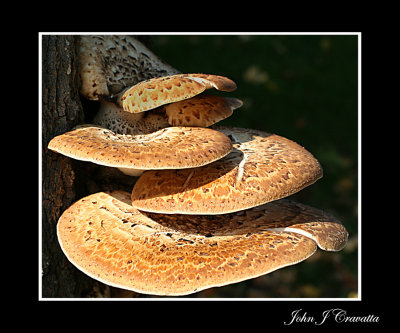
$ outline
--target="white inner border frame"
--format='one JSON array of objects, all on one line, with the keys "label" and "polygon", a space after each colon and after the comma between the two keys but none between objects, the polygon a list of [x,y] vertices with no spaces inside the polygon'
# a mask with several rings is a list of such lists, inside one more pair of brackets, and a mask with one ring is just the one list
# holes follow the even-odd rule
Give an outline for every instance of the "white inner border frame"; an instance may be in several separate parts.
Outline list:
[{"label": "white inner border frame", "polygon": [[[361,94],[361,52],[362,48],[361,41],[361,32],[248,32],[244,33],[238,32],[193,32],[191,33],[185,32],[104,32],[38,32],[38,60],[39,82],[38,88],[39,104],[39,113],[38,117],[39,121],[38,142],[39,146],[38,153],[38,182],[39,180],[38,207],[39,214],[38,227],[39,232],[38,239],[39,243],[38,250],[39,264],[38,271],[39,291],[38,298],[39,301],[68,300],[86,300],[91,301],[95,300],[102,301],[119,300],[134,301],[180,300],[185,301],[192,300],[199,301],[203,300],[212,301],[216,300],[233,301],[241,300],[262,301],[268,300],[275,301],[323,301],[327,300],[332,301],[359,301],[362,299],[361,290],[361,254],[362,250],[361,229],[361,210],[361,171],[361,111],[362,107]],[[42,142],[42,36],[47,35],[93,35],[91,34],[112,35],[235,35],[328,35],[354,35],[358,36],[358,250],[358,294],[356,298],[257,298],[182,298],[178,297],[148,298],[46,298],[42,297],[42,202],[42,156],[41,152]]]}]

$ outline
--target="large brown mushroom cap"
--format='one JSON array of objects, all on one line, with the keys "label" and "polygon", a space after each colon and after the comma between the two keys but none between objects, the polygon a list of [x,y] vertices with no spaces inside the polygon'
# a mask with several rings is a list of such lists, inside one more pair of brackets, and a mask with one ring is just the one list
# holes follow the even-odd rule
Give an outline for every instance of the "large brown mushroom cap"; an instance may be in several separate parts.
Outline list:
[{"label": "large brown mushroom cap", "polygon": [[[60,218],[57,227],[58,240],[64,253],[73,264],[88,275],[109,285],[148,294],[165,295],[185,295],[208,288],[237,282],[263,275],[283,267],[297,263],[309,257],[316,249],[316,240],[319,244],[326,239],[332,239],[336,249],[341,247],[347,238],[347,233],[337,220],[313,208],[285,201],[277,201],[259,208],[239,213],[222,215],[217,218],[211,216],[169,215],[142,213],[131,206],[129,193],[118,191],[92,194],[76,202],[65,211]],[[291,231],[272,231],[278,227],[292,227]],[[313,239],[305,235],[304,228]]]},{"label": "large brown mushroom cap", "polygon": [[239,128],[214,127],[232,139],[234,150],[229,155],[213,163],[200,168],[181,170],[170,170],[150,171],[143,174],[136,183],[132,192],[132,205],[138,209],[151,212],[164,213],[203,214],[223,214],[253,207],[288,196],[315,182],[322,176],[322,168],[313,155],[295,142],[280,136],[256,130]]},{"label": "large brown mushroom cap", "polygon": [[102,127],[86,125],[53,138],[48,144],[48,148],[64,155],[80,160],[87,161],[106,166],[127,169],[163,169],[172,168],[177,169],[194,167],[210,163],[228,154],[232,149],[231,141],[226,135],[213,129],[196,127],[168,127],[150,134],[142,135],[122,135]]},{"label": "large brown mushroom cap", "polygon": [[124,92],[121,98],[123,108],[125,111],[134,113],[143,112],[158,107],[162,105],[187,99],[199,94],[207,89],[214,88],[224,91],[232,91],[236,89],[236,84],[231,80],[223,76],[204,74],[179,74],[167,76],[159,77],[140,82]]}]

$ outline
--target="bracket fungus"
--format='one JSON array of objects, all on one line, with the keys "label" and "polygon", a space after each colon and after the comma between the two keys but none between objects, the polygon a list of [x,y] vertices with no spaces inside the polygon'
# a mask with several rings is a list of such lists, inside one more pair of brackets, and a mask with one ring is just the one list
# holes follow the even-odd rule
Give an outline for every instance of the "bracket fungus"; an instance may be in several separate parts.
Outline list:
[{"label": "bracket fungus", "polygon": [[81,86],[80,93],[86,98],[90,100],[98,100],[99,96],[114,96],[133,84],[157,76],[177,74],[180,72],[164,62],[140,42],[132,36],[114,35],[81,35],[78,52],[79,62],[79,73],[81,80]]},{"label": "bracket fungus", "polygon": [[[202,96],[192,100],[189,108],[184,104],[173,106],[173,102],[192,97],[210,88],[227,91],[232,91],[236,89],[236,84],[231,80],[223,76],[200,74],[182,74],[177,70],[164,62],[137,40],[131,36],[108,35],[104,36],[88,35],[82,35],[80,39],[78,52],[81,83],[80,94],[87,99],[100,101],[100,108],[94,122],[102,126],[114,123],[124,124],[126,132],[118,132],[122,134],[136,134],[151,132],[169,126],[197,126],[208,127],[231,115],[233,110],[241,106],[242,102],[238,99],[213,96]],[[158,110],[147,115],[136,116],[132,113],[143,112],[168,103],[163,111]],[[136,102],[143,106],[141,110],[131,105]],[[129,112],[122,115],[122,110]]]},{"label": "bracket fungus", "polygon": [[199,126],[208,127],[232,115],[234,110],[242,106],[242,101],[236,98],[215,96],[211,95],[199,95],[188,99],[173,103],[168,104],[163,107],[169,124],[173,126]]},{"label": "bracket fungus", "polygon": [[121,134],[144,134],[153,132],[162,128],[173,126],[208,127],[232,115],[233,111],[242,105],[242,101],[236,98],[207,95],[200,95],[189,99],[174,103],[167,104],[150,110],[146,112],[136,113],[125,112],[119,105],[109,101],[101,99],[100,108],[92,122]]},{"label": "bracket fungus", "polygon": [[315,182],[322,177],[322,169],[318,161],[304,148],[292,141],[277,135],[250,129],[222,127],[214,127],[231,138],[234,148],[232,153],[204,167],[184,170],[168,170],[147,172],[141,176],[134,186],[132,193],[132,204],[135,208],[146,211],[162,213],[205,214],[219,214],[228,213],[253,207],[288,196]]},{"label": "bracket fungus", "polygon": [[116,133],[108,129],[97,126],[84,125],[54,138],[48,143],[48,148],[52,150],[72,158],[120,169],[124,174],[136,176],[149,169],[174,169],[191,168],[207,164],[219,159],[232,151],[232,145],[230,139],[224,134],[213,129],[198,127],[168,127],[149,134],[137,135],[127,135]]},{"label": "bracket fungus", "polygon": [[208,288],[230,284],[253,278],[305,260],[319,248],[328,251],[340,251],[347,242],[348,234],[344,226],[334,217],[319,210],[285,198],[312,184],[322,177],[322,168],[317,159],[302,146],[284,137],[257,130],[213,125],[228,116],[243,103],[238,99],[199,94],[210,88],[230,92],[236,89],[235,82],[224,76],[208,74],[182,74],[161,60],[130,36],[82,36],[79,52],[80,61],[81,93],[86,99],[99,100],[100,107],[92,125],[83,125],[53,138],[48,145],[49,149],[73,158],[119,169],[132,176],[140,176],[130,192],[116,191],[94,193],[75,202],[60,217],[57,226],[58,241],[67,258],[84,273],[109,285],[142,293],[158,295],[186,295]]},{"label": "bracket fungus", "polygon": [[335,252],[343,247],[347,239],[347,232],[339,221],[319,210],[289,201],[277,201],[246,211],[242,214],[230,214],[222,215],[217,219],[210,219],[206,216],[176,215],[166,215],[140,212],[130,205],[130,194],[122,191],[94,193],[76,202],[65,211],[60,218],[57,227],[57,235],[63,252],[74,265],[91,277],[109,285],[142,293],[158,295],[187,295],[207,288],[225,285],[256,277],[304,260],[313,254],[318,246]]},{"label": "bracket fungus", "polygon": [[138,83],[124,92],[121,98],[122,105],[125,111],[134,113],[143,112],[169,103],[178,102],[195,96],[203,92],[207,89],[214,88],[218,90],[230,92],[235,90],[236,86],[235,82],[228,78],[223,76],[206,74],[178,74],[154,78]]}]

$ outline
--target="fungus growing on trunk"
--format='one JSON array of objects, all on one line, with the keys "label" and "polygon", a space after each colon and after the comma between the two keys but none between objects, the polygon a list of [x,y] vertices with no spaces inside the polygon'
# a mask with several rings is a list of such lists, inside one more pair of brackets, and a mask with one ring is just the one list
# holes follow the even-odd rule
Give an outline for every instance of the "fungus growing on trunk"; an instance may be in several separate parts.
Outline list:
[{"label": "fungus growing on trunk", "polygon": [[[304,260],[313,254],[317,247],[327,251],[339,251],[345,246],[348,236],[346,229],[336,218],[317,209],[282,198],[289,196],[312,184],[322,177],[322,167],[314,156],[299,144],[278,135],[257,130],[234,127],[218,127],[206,128],[231,115],[233,110],[243,105],[239,99],[198,94],[212,88],[228,92],[236,90],[235,82],[224,76],[208,74],[182,74],[161,60],[131,36],[82,36],[79,51],[80,75],[82,82],[81,93],[84,98],[100,101],[100,110],[94,119],[95,125],[83,125],[53,138],[48,145],[49,149],[72,158],[119,169],[130,175],[141,175],[130,193],[121,191],[99,192],[80,199],[63,212],[57,224],[58,240],[65,255],[79,269],[91,277],[112,286],[154,295],[187,295],[204,289],[238,282],[256,277]],[[142,64],[138,71],[134,64]]]},{"label": "fungus growing on trunk", "polygon": [[313,155],[295,142],[280,136],[256,130],[240,128],[213,127],[231,138],[234,150],[225,157],[203,167],[193,169],[179,170],[150,171],[143,174],[136,183],[132,192],[132,205],[139,210],[162,213],[201,214],[224,214],[253,207],[294,194],[322,177],[322,168]]},{"label": "fungus growing on trunk", "polygon": [[139,41],[132,36],[114,35],[82,35],[80,38],[80,46],[78,51],[79,61],[79,73],[81,80],[81,87],[80,91],[83,96],[90,100],[98,100],[99,96],[113,96],[118,94],[125,89],[138,82],[152,78],[166,75],[179,74],[178,70],[165,63]]},{"label": "fungus growing on trunk", "polygon": [[135,135],[118,134],[108,129],[96,126],[86,125],[55,137],[48,143],[48,148],[52,150],[72,158],[120,169],[124,174],[136,176],[149,169],[175,169],[192,168],[210,163],[223,157],[232,151],[232,145],[230,139],[224,134],[213,129],[198,127],[169,127],[149,134]]},{"label": "fungus growing on trunk", "polygon": [[213,125],[222,120],[232,115],[233,111],[243,105],[242,101],[236,98],[215,96],[211,95],[199,95],[189,99],[165,105],[162,109],[163,109],[166,115],[168,123],[173,126],[198,126],[207,127]]},{"label": "fungus growing on trunk", "polygon": [[214,89],[230,92],[235,90],[236,86],[235,82],[228,78],[223,76],[206,74],[178,74],[154,78],[138,83],[124,92],[121,98],[122,105],[125,111],[133,113],[143,112],[169,103],[178,102],[195,96],[203,92],[207,89],[216,88]]}]

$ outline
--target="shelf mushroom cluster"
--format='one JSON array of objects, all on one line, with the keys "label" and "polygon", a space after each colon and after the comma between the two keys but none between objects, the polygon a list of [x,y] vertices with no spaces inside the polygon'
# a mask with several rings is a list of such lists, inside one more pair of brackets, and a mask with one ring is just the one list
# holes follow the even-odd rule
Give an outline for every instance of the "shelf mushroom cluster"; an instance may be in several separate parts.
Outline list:
[{"label": "shelf mushroom cluster", "polygon": [[193,74],[175,74],[145,80],[123,91],[114,103],[101,99],[101,108],[92,125],[84,125],[51,139],[49,149],[72,158],[118,168],[124,173],[139,177],[130,193],[119,190],[95,193],[76,201],[61,215],[57,227],[58,240],[64,253],[73,264],[86,274],[109,285],[141,293],[157,295],[187,295],[204,289],[238,282],[259,276],[306,259],[319,248],[329,251],[339,251],[346,245],[348,234],[343,225],[334,217],[319,210],[285,198],[312,184],[322,177],[322,168],[312,154],[296,143],[278,135],[251,129],[215,126],[217,122],[231,115],[234,110],[243,104],[239,99],[204,94],[205,90],[213,88],[228,92],[236,90],[236,84],[228,78],[217,75]]}]

